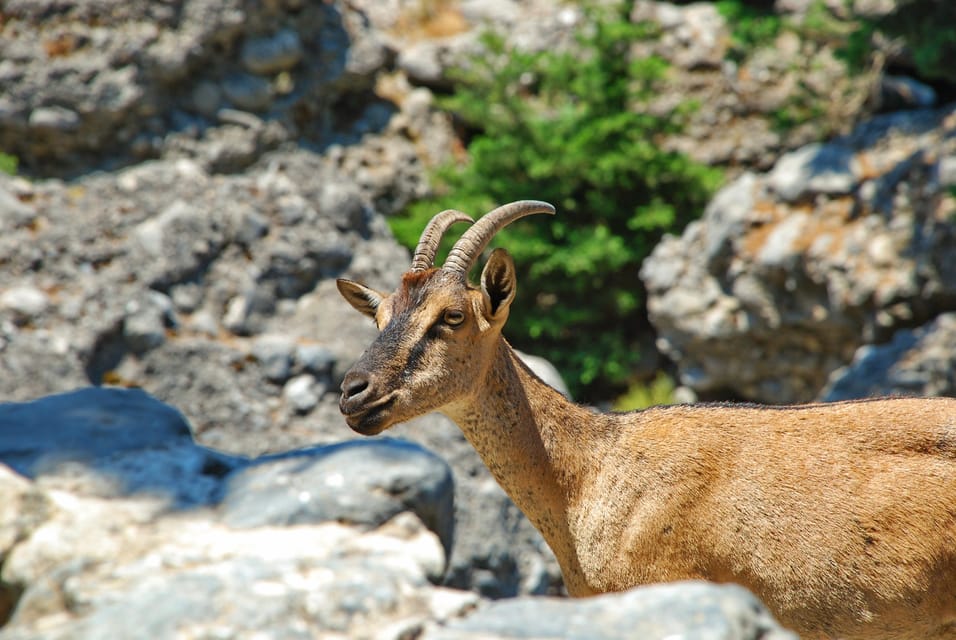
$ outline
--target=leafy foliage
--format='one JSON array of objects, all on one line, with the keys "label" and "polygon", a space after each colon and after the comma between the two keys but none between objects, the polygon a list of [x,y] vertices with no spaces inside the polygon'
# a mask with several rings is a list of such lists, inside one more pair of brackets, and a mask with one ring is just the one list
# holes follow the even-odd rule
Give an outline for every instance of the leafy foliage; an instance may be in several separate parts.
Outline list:
[{"label": "leafy foliage", "polygon": [[772,7],[761,7],[746,3],[742,0],[718,0],[715,4],[718,11],[732,27],[732,43],[727,56],[738,62],[745,58],[750,52],[759,47],[769,45],[778,35],[782,31],[784,24],[780,16],[773,12]]},{"label": "leafy foliage", "polygon": [[452,207],[478,215],[500,204],[519,199],[542,199],[557,205],[558,216],[547,220],[535,217],[517,222],[498,235],[497,242],[515,256],[520,291],[506,329],[514,346],[549,358],[563,373],[575,397],[591,400],[612,397],[624,387],[639,356],[636,346],[638,333],[646,328],[643,294],[638,276],[638,267],[664,232],[679,232],[686,223],[697,216],[721,180],[721,172],[659,147],[662,135],[679,130],[688,105],[663,115],[645,108],[668,68],[660,58],[632,59],[628,52],[633,41],[653,35],[652,26],[630,23],[626,4],[612,9],[586,8],[587,18],[572,52],[525,52],[512,47],[502,35],[488,34],[483,38],[485,50],[458,73],[455,92],[442,103],[475,133],[468,146],[468,163],[443,168],[436,177],[437,197],[411,205],[405,215],[391,219],[394,233],[411,248],[427,220],[439,210]]},{"label": "leafy foliage", "polygon": [[873,28],[891,36],[902,37],[910,50],[914,65],[921,76],[931,79],[942,79],[956,83],[956,69],[952,63],[956,58],[956,4],[949,0],[901,0],[893,11],[873,23]]},{"label": "leafy foliage", "polygon": [[19,165],[19,161],[17,157],[13,155],[1,152],[0,153],[0,172],[10,175],[16,175]]},{"label": "leafy foliage", "polygon": [[675,391],[676,387],[674,379],[661,371],[652,381],[645,383],[636,383],[631,385],[625,393],[616,399],[612,407],[613,411],[624,412],[645,409],[652,406],[671,404],[675,402]]}]

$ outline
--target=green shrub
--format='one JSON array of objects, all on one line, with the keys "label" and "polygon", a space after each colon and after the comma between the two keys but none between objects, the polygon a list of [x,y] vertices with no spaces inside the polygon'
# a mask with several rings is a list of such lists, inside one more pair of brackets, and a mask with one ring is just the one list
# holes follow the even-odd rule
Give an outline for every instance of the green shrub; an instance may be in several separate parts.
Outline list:
[{"label": "green shrub", "polygon": [[687,106],[670,113],[653,113],[644,108],[668,69],[664,61],[656,57],[632,59],[628,51],[635,40],[653,36],[653,27],[628,22],[629,5],[608,9],[589,8],[574,51],[529,53],[514,49],[501,35],[489,34],[484,37],[485,51],[457,73],[455,92],[442,102],[472,131],[466,164],[445,167],[436,174],[436,197],[413,204],[403,215],[392,219],[393,232],[411,248],[427,220],[441,209],[455,207],[477,216],[502,203],[520,199],[542,199],[557,205],[558,215],[550,219],[535,216],[512,225],[498,236],[497,242],[515,256],[520,288],[506,332],[514,346],[549,358],[559,369],[577,398],[592,400],[614,397],[625,387],[639,354],[636,345],[639,333],[648,329],[638,272],[641,262],[665,232],[677,232],[698,215],[722,179],[720,172],[659,146],[663,135],[679,130]]},{"label": "green shrub", "polygon": [[890,36],[903,38],[912,56],[914,65],[920,76],[929,79],[941,79],[951,82],[956,82],[956,67],[952,64],[956,57],[956,4],[951,0],[901,0],[893,11],[873,23],[873,28]]},{"label": "green shrub", "polygon": [[718,11],[725,19],[731,28],[732,40],[728,53],[728,57],[738,62],[746,58],[754,49],[771,44],[785,26],[780,16],[774,13],[771,6],[766,7],[754,6],[741,0],[719,0],[714,3]]},{"label": "green shrub", "polygon": [[16,175],[18,168],[19,162],[17,157],[13,155],[1,152],[0,153],[0,172],[10,175]]},{"label": "green shrub", "polygon": [[652,406],[671,404],[675,402],[674,394],[676,387],[674,380],[669,376],[660,372],[650,383],[636,383],[631,385],[624,394],[620,396],[613,402],[612,410],[619,412],[624,412],[645,409]]}]

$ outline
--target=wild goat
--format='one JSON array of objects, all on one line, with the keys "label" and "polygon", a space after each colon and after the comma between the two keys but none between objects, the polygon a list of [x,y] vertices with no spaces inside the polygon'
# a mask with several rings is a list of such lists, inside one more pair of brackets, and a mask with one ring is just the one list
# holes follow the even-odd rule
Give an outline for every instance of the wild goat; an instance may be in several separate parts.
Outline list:
[{"label": "wild goat", "polygon": [[467,274],[494,234],[511,221],[531,213],[555,213],[547,202],[519,201],[494,210],[467,229],[440,269],[432,266],[440,238],[451,224],[472,220],[454,209],[437,214],[425,228],[409,269],[394,294],[383,294],[350,280],[338,280],[339,291],[354,308],[374,319],[381,333],[343,379],[340,408],[352,430],[368,436],[425,413],[439,410],[457,423],[502,487],[545,537],[558,559],[570,594],[579,596],[619,590],[646,583],[698,578],[743,584],[761,598],[784,624],[812,638],[956,638],[956,398],[879,399],[785,407],[721,404],[660,407],[624,414],[602,414],[574,404],[539,380],[517,357],[501,334],[517,289],[513,259],[501,248],[491,254],[475,288]]}]

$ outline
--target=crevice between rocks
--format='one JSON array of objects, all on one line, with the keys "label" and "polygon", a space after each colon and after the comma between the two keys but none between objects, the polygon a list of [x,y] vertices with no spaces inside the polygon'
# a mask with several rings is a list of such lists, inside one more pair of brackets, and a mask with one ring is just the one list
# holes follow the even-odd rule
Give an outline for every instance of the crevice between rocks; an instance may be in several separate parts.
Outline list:
[{"label": "crevice between rocks", "polygon": [[[24,592],[23,585],[12,583],[8,583],[0,579],[0,629],[2,629],[11,619]],[[2,575],[3,567],[7,557],[0,557],[0,575]]]}]

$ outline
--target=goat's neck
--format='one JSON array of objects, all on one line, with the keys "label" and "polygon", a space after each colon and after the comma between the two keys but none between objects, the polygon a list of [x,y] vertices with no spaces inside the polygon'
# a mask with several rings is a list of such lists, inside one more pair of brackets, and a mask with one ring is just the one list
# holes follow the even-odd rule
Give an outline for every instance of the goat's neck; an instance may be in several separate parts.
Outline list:
[{"label": "goat's neck", "polygon": [[540,380],[524,365],[503,338],[499,343],[496,356],[474,396],[445,408],[444,412],[457,423],[500,485],[545,537],[559,557],[567,580],[579,572],[576,561],[569,529],[569,511],[588,476],[600,468],[600,458],[610,431],[608,423],[589,410],[575,404]]}]

